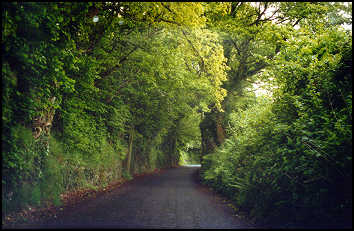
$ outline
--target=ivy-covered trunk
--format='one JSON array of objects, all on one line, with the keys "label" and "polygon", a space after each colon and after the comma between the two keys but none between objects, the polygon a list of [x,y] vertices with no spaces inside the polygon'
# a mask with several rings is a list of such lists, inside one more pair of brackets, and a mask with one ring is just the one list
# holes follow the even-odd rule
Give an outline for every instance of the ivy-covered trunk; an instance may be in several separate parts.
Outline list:
[{"label": "ivy-covered trunk", "polygon": [[225,132],[225,130],[223,124],[222,125],[223,112],[222,112],[213,111],[209,113],[205,113],[205,115],[201,123],[200,124],[202,143],[202,155],[205,155],[213,152],[217,146],[220,146],[224,141],[226,137]]}]

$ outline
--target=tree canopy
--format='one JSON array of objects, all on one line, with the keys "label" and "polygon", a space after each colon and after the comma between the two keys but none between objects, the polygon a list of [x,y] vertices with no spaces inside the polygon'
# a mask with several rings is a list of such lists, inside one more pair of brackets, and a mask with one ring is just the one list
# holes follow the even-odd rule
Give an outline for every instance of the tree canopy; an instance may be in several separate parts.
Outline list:
[{"label": "tree canopy", "polygon": [[[351,56],[352,32],[342,27],[351,23],[352,3],[330,2],[3,2],[2,7],[2,145],[3,175],[2,182],[3,218],[7,214],[30,205],[43,206],[48,202],[60,204],[61,193],[87,188],[97,188],[122,178],[130,179],[133,175],[190,161],[202,163],[201,175],[205,183],[230,197],[239,208],[247,211],[256,219],[271,218],[282,214],[298,221],[310,216],[329,218],[334,214],[346,216],[352,205],[351,194],[352,157],[351,126],[352,97]],[[268,86],[269,96],[256,96],[254,87],[258,82]],[[296,215],[289,207],[301,207],[301,214]]]}]

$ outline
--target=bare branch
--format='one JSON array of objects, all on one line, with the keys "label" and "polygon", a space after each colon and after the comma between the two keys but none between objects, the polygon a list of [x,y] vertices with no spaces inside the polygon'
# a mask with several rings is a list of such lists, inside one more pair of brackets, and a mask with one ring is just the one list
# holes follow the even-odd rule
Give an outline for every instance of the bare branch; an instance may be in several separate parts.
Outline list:
[{"label": "bare branch", "polygon": [[241,57],[241,53],[240,49],[236,43],[233,39],[230,39],[230,40],[236,49],[239,56],[240,55]]},{"label": "bare branch", "polygon": [[299,23],[302,19],[303,18],[298,18],[300,19],[296,19],[298,20],[292,25],[293,27]]},{"label": "bare branch", "polygon": [[278,9],[274,11],[272,15],[269,17],[265,19],[267,20],[274,20],[272,18],[280,9],[279,7]]},{"label": "bare branch", "polygon": [[262,13],[261,12],[261,16],[264,15],[264,14],[268,8],[268,2],[265,2],[264,9]]},{"label": "bare branch", "polygon": [[231,10],[230,14],[234,17],[236,14],[239,7],[242,6],[243,2],[238,2],[231,5]]},{"label": "bare branch", "polygon": [[248,25],[248,26],[257,25],[261,22],[263,21],[267,21],[267,19],[261,19],[262,17],[265,13],[268,8],[268,2],[265,2],[263,11],[260,14],[260,8],[261,2],[258,6],[258,11],[256,8],[255,10],[257,13],[257,19],[255,21]]},{"label": "bare branch", "polygon": [[178,23],[173,21],[168,20],[161,18],[159,18],[158,21],[161,21],[169,23],[179,25],[177,26],[181,26],[182,25]]},{"label": "bare branch", "polygon": [[101,79],[102,79],[109,75],[120,65],[125,61],[126,61],[129,56],[130,55],[136,50],[140,47],[136,46],[134,48],[119,60],[117,65],[114,66],[107,70],[101,74]]},{"label": "bare branch", "polygon": [[165,8],[170,12],[174,14],[175,15],[177,14],[173,11],[167,6],[161,2],[161,5]]}]

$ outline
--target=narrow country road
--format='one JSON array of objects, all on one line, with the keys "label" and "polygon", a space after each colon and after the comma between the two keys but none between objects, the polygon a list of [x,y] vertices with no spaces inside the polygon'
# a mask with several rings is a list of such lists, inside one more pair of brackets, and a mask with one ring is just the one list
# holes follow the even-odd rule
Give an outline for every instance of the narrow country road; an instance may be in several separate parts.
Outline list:
[{"label": "narrow country road", "polygon": [[197,172],[200,167],[188,167],[184,166],[176,168],[165,170],[159,173],[139,177],[119,187],[96,198],[80,204],[76,207],[65,212],[54,220],[49,220],[43,225],[36,228],[251,228],[255,227],[243,219],[235,216],[231,208],[219,197],[205,187],[200,185],[197,180]]}]

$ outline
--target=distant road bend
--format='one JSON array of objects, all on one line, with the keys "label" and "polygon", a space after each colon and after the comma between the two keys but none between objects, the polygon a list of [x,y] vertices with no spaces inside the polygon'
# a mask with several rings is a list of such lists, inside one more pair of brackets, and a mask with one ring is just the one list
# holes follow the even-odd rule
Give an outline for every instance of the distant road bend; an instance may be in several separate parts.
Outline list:
[{"label": "distant road bend", "polygon": [[244,220],[234,215],[233,210],[222,201],[222,199],[197,182],[196,178],[199,166],[183,166],[181,167],[169,169],[155,174],[139,177],[119,187],[96,198],[81,203],[76,207],[65,212],[56,219],[46,221],[45,224],[36,228],[254,228],[251,224]]}]

